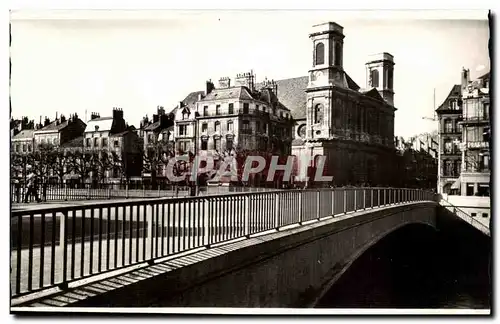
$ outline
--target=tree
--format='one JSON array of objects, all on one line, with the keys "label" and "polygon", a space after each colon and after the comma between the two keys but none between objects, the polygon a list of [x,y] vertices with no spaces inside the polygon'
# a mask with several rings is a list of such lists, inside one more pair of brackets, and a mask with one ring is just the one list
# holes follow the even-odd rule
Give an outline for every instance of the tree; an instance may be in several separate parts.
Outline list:
[{"label": "tree", "polygon": [[[154,142],[147,145],[146,150],[143,151],[143,172],[151,174],[152,189],[157,189],[157,177],[160,167],[167,165],[171,158],[175,158],[174,145],[172,141],[155,139]],[[175,165],[173,169],[177,169]]]},{"label": "tree", "polygon": [[88,178],[91,172],[95,169],[94,164],[93,155],[91,151],[86,151],[76,150],[73,154],[69,155],[68,160],[68,164],[73,172],[80,176],[81,180],[84,181]]},{"label": "tree", "polygon": [[52,170],[53,165],[52,162],[52,153],[54,149],[53,145],[49,144],[39,144],[34,152],[27,155],[27,164],[28,174],[30,170],[38,179],[47,179]]},{"label": "tree", "polygon": [[65,175],[71,173],[71,168],[70,164],[71,158],[72,153],[64,150],[60,148],[57,148],[50,152],[48,156],[48,161],[51,166],[52,171],[54,175],[58,178],[60,184],[63,184]]},{"label": "tree", "polygon": [[88,153],[92,155],[90,159],[91,162],[92,172],[95,173],[98,183],[101,183],[105,179],[107,175],[107,171],[111,170],[113,166],[113,162],[112,155],[106,150],[93,150]]}]

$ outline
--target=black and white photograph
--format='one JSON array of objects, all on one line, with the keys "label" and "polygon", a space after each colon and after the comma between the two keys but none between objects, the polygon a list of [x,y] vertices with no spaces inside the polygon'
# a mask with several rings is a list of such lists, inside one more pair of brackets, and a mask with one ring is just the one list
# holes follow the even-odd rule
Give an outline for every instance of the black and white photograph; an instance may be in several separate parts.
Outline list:
[{"label": "black and white photograph", "polygon": [[258,314],[447,314],[492,315],[493,274],[492,211],[492,107],[490,103],[493,13],[487,10],[392,11],[386,10],[135,10],[19,9],[9,11],[9,79],[10,124],[9,159],[9,259],[10,314],[73,313]]}]

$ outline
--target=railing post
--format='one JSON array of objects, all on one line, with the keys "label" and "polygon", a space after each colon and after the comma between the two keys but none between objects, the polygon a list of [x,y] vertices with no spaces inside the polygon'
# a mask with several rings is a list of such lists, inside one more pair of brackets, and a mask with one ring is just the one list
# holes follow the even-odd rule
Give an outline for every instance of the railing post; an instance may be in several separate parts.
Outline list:
[{"label": "railing post", "polygon": [[89,183],[87,194],[87,199],[90,199],[90,191],[91,187]]},{"label": "railing post", "polygon": [[249,238],[250,232],[250,198],[247,194],[244,198],[244,227],[245,227],[244,231],[244,235],[248,238]]},{"label": "railing post", "polygon": [[371,197],[370,202],[371,208],[372,210],[374,206],[373,197],[373,190],[375,189],[370,188]]},{"label": "railing post", "polygon": [[68,199],[68,186],[65,186],[65,201],[69,200]]},{"label": "railing post", "polygon": [[[147,224],[147,238],[145,238],[146,242],[146,254],[143,258],[147,259],[146,255],[151,257],[153,250],[153,220],[154,206],[153,204],[149,204],[145,206],[146,214],[145,216]],[[126,208],[123,208],[123,219],[125,224],[126,214],[125,216],[126,211]],[[183,209],[183,217],[185,217],[185,212]],[[151,212],[148,212],[148,208],[149,210]]]},{"label": "railing post", "polygon": [[347,197],[346,193],[347,191],[344,187],[343,191],[344,193],[343,192],[344,208],[344,214],[347,214]]},{"label": "railing post", "polygon": [[395,205],[397,202],[397,189],[393,189],[394,196],[393,199],[394,197],[393,201],[393,205]]},{"label": "railing post", "polygon": [[111,188],[108,187],[108,191],[107,189],[108,193],[108,199],[111,199]]},{"label": "railing post", "polygon": [[366,210],[366,189],[362,189],[363,195],[363,210]]},{"label": "railing post", "polygon": [[126,192],[126,198],[128,199],[129,196],[128,193],[129,184],[127,182],[126,184],[126,190],[125,188]]},{"label": "railing post", "polygon": [[275,226],[274,226],[277,231],[279,227],[280,205],[279,194],[280,193],[275,193],[274,197],[275,207]]},{"label": "railing post", "polygon": [[299,225],[302,225],[302,201],[303,191],[298,191],[299,199],[298,209],[299,219]]},{"label": "railing post", "polygon": [[316,198],[317,204],[316,213],[316,217],[319,221],[320,217],[320,199],[321,191],[322,190],[318,189],[317,194],[317,200]]},{"label": "railing post", "polygon": [[332,208],[331,210],[332,218],[335,214],[335,189],[332,189],[331,194],[331,208]]},{"label": "railing post", "polygon": [[358,211],[357,210],[357,189],[353,189],[354,193],[354,212]]}]

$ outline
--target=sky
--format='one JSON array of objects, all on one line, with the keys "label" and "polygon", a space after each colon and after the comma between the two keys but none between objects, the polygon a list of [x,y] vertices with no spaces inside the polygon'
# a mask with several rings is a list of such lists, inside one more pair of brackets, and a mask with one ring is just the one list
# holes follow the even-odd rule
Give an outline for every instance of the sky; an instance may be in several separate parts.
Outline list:
[{"label": "sky", "polygon": [[276,80],[307,75],[312,65],[312,45],[308,36],[313,25],[329,21],[336,22],[344,27],[344,70],[362,87],[366,86],[365,64],[372,53],[389,52],[394,56],[395,66],[394,72],[395,135],[406,137],[436,129],[436,123],[421,117],[433,117],[435,88],[435,108],[444,100],[454,84],[459,84],[462,67],[469,68],[473,78],[488,72],[490,67],[488,47],[489,31],[486,11],[472,14],[462,13],[455,15],[451,13],[410,15],[376,11],[354,12],[324,10],[320,11],[132,11],[122,12],[100,11],[37,12],[15,11],[11,14],[12,34],[11,55],[12,65],[11,94],[13,117],[27,116],[38,122],[40,115],[55,119],[56,113],[68,116],[76,112],[85,121],[85,113],[98,112],[102,117],[111,115],[113,106],[123,108],[125,120],[137,127],[143,116],[152,116],[159,104],[169,111],[190,92],[204,90],[206,80],[216,81],[225,75],[234,79],[236,74],[253,70],[259,83],[265,77]]}]

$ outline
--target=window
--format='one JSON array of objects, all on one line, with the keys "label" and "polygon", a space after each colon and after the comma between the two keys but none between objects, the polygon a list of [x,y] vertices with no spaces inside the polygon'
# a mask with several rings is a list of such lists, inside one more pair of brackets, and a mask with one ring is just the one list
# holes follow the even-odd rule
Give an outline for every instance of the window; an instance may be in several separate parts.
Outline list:
[{"label": "window", "polygon": [[260,132],[260,127],[261,129],[260,125],[260,122],[258,121],[256,121],[256,131],[259,132]]},{"label": "window", "polygon": [[216,105],[216,115],[220,115],[221,113],[220,109],[220,105]]},{"label": "window", "polygon": [[28,144],[28,152],[31,152],[32,151],[32,147],[31,144]]},{"label": "window", "polygon": [[208,106],[204,106],[203,109],[203,114],[204,116],[208,116]]},{"label": "window", "polygon": [[393,69],[391,68],[389,68],[388,73],[388,88],[391,89],[393,88]]},{"label": "window", "polygon": [[456,123],[456,132],[458,133],[462,133],[463,127],[463,126],[458,120]]},{"label": "window", "polygon": [[201,150],[207,150],[208,145],[208,141],[206,140],[201,140]]},{"label": "window", "polygon": [[187,125],[179,125],[179,135],[187,135]]},{"label": "window", "polygon": [[97,147],[98,145],[98,138],[94,138],[94,144],[93,142],[94,147]]},{"label": "window", "polygon": [[489,119],[489,103],[484,103],[483,106],[482,116],[481,117],[486,120]]},{"label": "window", "polygon": [[220,127],[220,123],[221,122],[217,121],[215,123],[215,132],[219,132],[221,131]]},{"label": "window", "polygon": [[244,114],[248,114],[249,112],[249,103],[244,103],[243,106],[243,112]]},{"label": "window", "polygon": [[322,106],[321,104],[317,104],[316,106],[315,104],[314,115],[314,123],[317,124],[322,122]]},{"label": "window", "polygon": [[57,145],[57,138],[54,138],[53,141],[53,145]]},{"label": "window", "polygon": [[267,109],[264,105],[263,107],[263,111],[264,113],[268,110]]},{"label": "window", "polygon": [[342,49],[341,47],[342,45],[340,43],[336,42],[335,45],[335,64],[336,66],[340,66],[341,64]]},{"label": "window", "polygon": [[233,139],[231,138],[227,138],[226,141],[226,150],[232,150],[233,148]]},{"label": "window", "polygon": [[488,213],[482,213],[482,217],[485,218],[489,217],[488,216]]},{"label": "window", "polygon": [[18,153],[20,152],[20,144],[16,144],[15,147],[15,152]]},{"label": "window", "polygon": [[[466,195],[469,196],[473,196],[474,194],[474,184],[468,183],[466,185]],[[475,217],[475,212],[474,215]]]},{"label": "window", "polygon": [[208,124],[207,123],[203,123],[201,129],[202,132],[206,132],[208,128]]},{"label": "window", "polygon": [[86,138],[86,147],[90,147],[91,145],[91,139],[90,138]]},{"label": "window", "polygon": [[221,141],[220,137],[218,137],[214,138],[214,140],[215,150],[220,151],[221,149]]},{"label": "window", "polygon": [[319,65],[324,64],[325,49],[324,44],[320,42],[316,45],[315,54],[315,65]]},{"label": "window", "polygon": [[228,109],[228,113],[231,114],[235,113],[234,112],[234,105],[233,103],[229,103]]},{"label": "window", "polygon": [[453,144],[451,140],[445,140],[444,150],[446,154],[451,154],[453,149]]},{"label": "window", "polygon": [[103,147],[107,147],[108,145],[108,139],[107,138],[103,138],[102,141],[102,143]]},{"label": "window", "polygon": [[22,147],[22,151],[25,152],[26,152],[26,144],[23,144]]},{"label": "window", "polygon": [[259,105],[256,105],[256,108],[255,108],[257,112],[259,109]]},{"label": "window", "polygon": [[187,151],[187,143],[189,143],[185,141],[181,141],[180,143],[179,141],[179,150],[183,152]]},{"label": "window", "polygon": [[475,217],[478,215],[475,213],[471,213],[471,217]]},{"label": "window", "polygon": [[243,120],[242,123],[242,129],[249,129],[250,127],[250,122],[247,120]]},{"label": "window", "polygon": [[231,132],[234,131],[234,127],[233,122],[234,121],[231,120],[227,121],[227,131]]},{"label": "window", "polygon": [[184,120],[188,118],[189,114],[187,112],[183,112],[182,117],[183,115],[182,119]]},{"label": "window", "polygon": [[115,148],[119,146],[119,141],[117,140],[114,141],[114,146]]},{"label": "window", "polygon": [[371,87],[379,87],[379,74],[378,70],[375,69],[370,71],[370,80],[369,85],[370,83]]}]

